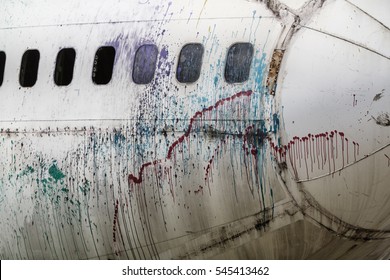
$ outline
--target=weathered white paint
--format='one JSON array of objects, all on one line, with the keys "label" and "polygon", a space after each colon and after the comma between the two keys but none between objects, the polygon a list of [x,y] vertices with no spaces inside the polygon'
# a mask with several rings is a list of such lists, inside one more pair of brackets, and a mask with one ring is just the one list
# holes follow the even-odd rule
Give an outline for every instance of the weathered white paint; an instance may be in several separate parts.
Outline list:
[{"label": "weathered white paint", "polygon": [[[317,168],[314,163],[314,170],[310,171],[312,159],[308,158],[309,172],[306,171],[304,159],[298,169],[299,182],[296,187],[311,196],[317,203],[332,215],[352,225],[363,228],[388,231],[390,227],[389,188],[390,173],[388,157],[390,150],[390,127],[376,123],[378,117],[389,113],[390,103],[389,91],[390,83],[388,78],[390,71],[390,31],[370,15],[366,14],[346,1],[327,1],[322,9],[306,26],[302,26],[291,42],[291,48],[286,51],[280,75],[280,82],[277,95],[281,98],[286,139],[290,139],[296,135],[314,134],[336,130],[343,132],[349,140],[349,165],[347,161],[347,153],[344,153],[344,169],[341,160],[340,145],[337,159],[326,162],[324,168]],[[385,0],[379,3],[370,3],[370,10],[383,9],[387,4]],[[354,140],[359,146],[353,144]]]},{"label": "weathered white paint", "polygon": [[[387,258],[390,249],[389,166],[389,127],[377,124],[375,120],[389,109],[389,30],[378,21],[384,22],[379,7],[387,1],[370,5],[339,0],[325,2],[323,7],[319,1],[275,1],[267,6],[263,1],[223,0],[183,1],[142,0],[136,1],[26,1],[8,1],[0,14],[0,49],[7,54],[4,81],[0,89],[0,257],[13,259],[202,258]],[[304,147],[299,141],[309,133],[318,134],[336,130],[349,139],[348,155],[339,135],[339,153],[330,169],[327,162],[319,168],[306,157],[280,156],[274,148],[286,145],[297,135],[302,154]],[[255,50],[249,81],[241,84],[227,84],[224,79],[225,59],[229,46],[237,42],[252,42]],[[180,84],[175,78],[178,56],[183,45],[192,42],[203,43],[205,50],[200,80],[192,84]],[[135,85],[131,78],[134,52],[144,43],[156,43],[160,53],[155,78],[150,85]],[[104,44],[116,47],[113,78],[108,85],[100,86],[92,84],[91,75],[95,51]],[[75,47],[76,57],[73,81],[68,87],[57,87],[53,80],[56,55],[64,47]],[[20,61],[25,49],[39,49],[41,55],[37,83],[31,88],[19,88]],[[272,54],[276,47],[285,50],[278,78],[275,96],[270,96],[265,86]],[[353,149],[352,141],[359,143],[359,156]],[[269,8],[282,7],[282,11]]]}]

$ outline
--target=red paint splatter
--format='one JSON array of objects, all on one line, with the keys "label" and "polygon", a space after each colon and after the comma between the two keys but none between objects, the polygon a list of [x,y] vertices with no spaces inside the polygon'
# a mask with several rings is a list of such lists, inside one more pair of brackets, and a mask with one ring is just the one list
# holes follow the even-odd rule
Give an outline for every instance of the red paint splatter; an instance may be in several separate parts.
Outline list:
[{"label": "red paint splatter", "polygon": [[[192,130],[193,126],[195,120],[225,104],[226,103],[231,102],[237,98],[246,97],[250,97],[254,93],[250,90],[246,91],[239,92],[230,97],[225,98],[218,101],[214,105],[197,112],[191,118],[188,126],[184,134],[181,136],[169,146],[166,158],[164,159],[171,159],[174,151],[177,146],[182,143],[185,139],[189,137]],[[142,183],[143,179],[143,173],[146,167],[160,163],[164,160],[163,159],[159,159],[152,162],[143,163],[138,173],[138,177],[131,173],[128,177],[128,182],[131,187],[131,183],[138,184]]]},{"label": "red paint splatter", "polygon": [[[210,175],[212,174],[212,169],[214,161],[218,156],[220,153],[220,151],[221,149],[222,151],[226,144],[226,141],[229,137],[227,135],[226,139],[222,139],[219,145],[214,149],[213,154],[211,158],[208,162],[206,169],[205,176],[204,181],[205,179],[205,184],[207,185],[209,189],[209,193],[211,194],[211,190],[209,184]],[[203,187],[202,189],[202,194],[203,192]]]},{"label": "red paint splatter", "polygon": [[[329,173],[330,174],[336,172],[336,160],[338,156],[338,148],[339,142],[338,137],[341,137],[342,169],[345,165],[344,159],[346,156],[346,163],[349,164],[349,140],[345,136],[344,132],[339,132],[336,130],[328,132],[320,133],[314,135],[310,133],[306,136],[302,137],[294,136],[292,140],[288,142],[288,145],[280,146],[280,147],[270,140],[270,147],[273,152],[274,158],[279,162],[287,162],[287,155],[285,159],[279,155],[288,154],[290,164],[297,178],[298,178],[298,168],[301,168],[301,160],[305,161],[306,176],[309,177],[309,170],[307,160],[310,159],[311,171],[312,173],[317,160],[317,165],[318,169],[324,169],[327,164]],[[356,161],[359,154],[359,144],[353,140],[354,150],[354,161]]]}]

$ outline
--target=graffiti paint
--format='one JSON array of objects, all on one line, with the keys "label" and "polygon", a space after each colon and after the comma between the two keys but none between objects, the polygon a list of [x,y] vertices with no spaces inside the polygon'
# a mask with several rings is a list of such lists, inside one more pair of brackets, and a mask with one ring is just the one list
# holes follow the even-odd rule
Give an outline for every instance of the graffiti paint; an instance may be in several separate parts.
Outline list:
[{"label": "graffiti paint", "polygon": [[[281,146],[269,139],[270,146],[273,151],[273,156],[279,163],[288,162],[292,168],[296,179],[299,179],[298,170],[304,166],[306,179],[309,179],[310,175],[314,170],[314,169],[327,171],[330,175],[350,164],[349,159],[349,140],[345,136],[344,132],[335,130],[316,134],[309,134],[303,137],[295,136],[289,141],[287,145]],[[359,143],[353,141],[353,147],[354,161],[355,163],[359,154]],[[340,151],[342,158],[341,162],[338,162],[338,151]]]}]

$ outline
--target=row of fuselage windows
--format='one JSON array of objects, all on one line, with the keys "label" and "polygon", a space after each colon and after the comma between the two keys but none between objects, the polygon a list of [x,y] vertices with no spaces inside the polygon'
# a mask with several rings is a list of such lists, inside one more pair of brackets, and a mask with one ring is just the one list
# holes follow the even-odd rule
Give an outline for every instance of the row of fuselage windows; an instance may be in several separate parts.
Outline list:
[{"label": "row of fuselage windows", "polygon": [[[226,59],[224,76],[227,83],[241,83],[249,79],[250,68],[254,50],[252,44],[248,43],[235,43],[229,48]],[[191,83],[195,82],[199,79],[201,70],[204,48],[202,44],[196,43],[191,43],[183,46],[180,53],[176,73],[177,80],[182,83]],[[158,49],[156,45],[150,44],[146,44],[139,47],[135,54],[133,66],[132,77],[135,84],[147,84],[152,81],[155,73],[158,57]],[[98,85],[104,85],[109,83],[112,77],[116,52],[115,48],[111,46],[102,46],[96,51],[92,69],[92,81]],[[54,74],[54,81],[57,86],[68,86],[72,81],[76,55],[75,49],[71,48],[64,48],[59,51],[57,56]],[[26,50],[22,57],[19,76],[19,82],[22,87],[33,87],[37,80],[40,56],[40,52],[35,49]],[[6,53],[0,50],[0,87],[3,82],[6,60]]]}]

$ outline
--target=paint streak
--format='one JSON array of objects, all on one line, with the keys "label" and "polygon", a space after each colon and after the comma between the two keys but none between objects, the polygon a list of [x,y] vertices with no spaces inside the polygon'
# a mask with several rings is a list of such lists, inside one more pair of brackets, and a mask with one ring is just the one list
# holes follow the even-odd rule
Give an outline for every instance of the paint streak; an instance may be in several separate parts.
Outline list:
[{"label": "paint streak", "polygon": [[357,94],[353,94],[353,107],[357,106],[358,100],[357,102],[356,95]]},{"label": "paint streak", "polygon": [[[313,172],[315,168],[319,170],[328,170],[329,174],[336,172],[337,167],[341,165],[341,169],[345,167],[345,164],[349,164],[349,140],[345,136],[344,132],[339,132],[336,130],[317,134],[309,134],[306,136],[301,137],[295,136],[293,138],[287,145],[281,146],[268,139],[272,150],[273,156],[277,161],[279,163],[285,163],[288,161],[293,169],[296,179],[298,178],[298,169],[302,167],[302,163],[303,161],[307,180],[309,178],[310,172]],[[356,161],[359,154],[359,144],[353,140],[354,154],[354,162]],[[341,150],[342,160],[339,164],[336,162],[337,158],[337,154],[339,149]],[[336,147],[341,144],[341,147]],[[339,136],[341,138],[337,140]]]},{"label": "paint streak", "polygon": [[[210,184],[210,180],[212,173],[212,169],[214,165],[214,160],[221,154],[221,150],[225,150],[227,142],[227,141],[229,138],[229,136],[227,136],[221,140],[219,145],[214,149],[213,154],[208,162],[205,172],[205,178],[204,176],[205,184],[206,186],[207,184],[209,191],[210,195],[211,193]],[[203,186],[202,188],[202,194],[203,192]]]},{"label": "paint streak", "polygon": [[161,163],[162,161],[166,159],[170,160],[172,158],[173,152],[179,144],[183,143],[189,137],[193,127],[195,120],[202,118],[205,114],[214,110],[225,104],[233,101],[238,98],[247,97],[251,96],[253,92],[251,90],[239,92],[230,97],[225,98],[218,101],[214,105],[197,112],[191,117],[189,124],[184,134],[182,135],[169,146],[166,158],[164,159],[159,159],[142,164],[137,176],[131,173],[128,177],[128,182],[129,184],[133,183],[138,184],[142,183],[143,179],[142,177],[144,172],[145,168]]},{"label": "paint streak", "polygon": [[197,24],[196,26],[197,28],[202,14],[206,5],[208,0],[205,0],[199,15],[197,20]]}]

